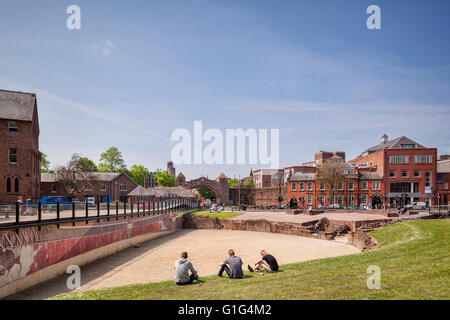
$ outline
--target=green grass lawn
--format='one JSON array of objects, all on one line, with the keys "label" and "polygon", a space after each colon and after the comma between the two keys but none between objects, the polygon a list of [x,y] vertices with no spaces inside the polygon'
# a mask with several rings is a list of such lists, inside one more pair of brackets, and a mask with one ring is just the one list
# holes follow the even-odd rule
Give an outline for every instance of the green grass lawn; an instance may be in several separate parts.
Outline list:
[{"label": "green grass lawn", "polygon": [[[202,300],[207,299],[450,299],[450,259],[449,240],[450,220],[429,220],[399,223],[370,233],[378,240],[380,247],[373,251],[347,256],[317,260],[282,266],[280,272],[261,276],[257,274],[246,272],[247,279],[235,280],[213,276],[200,278],[201,284],[179,287],[171,281],[141,285],[134,285],[108,289],[65,294],[53,299],[179,299],[183,300],[196,299]],[[368,278],[367,269],[371,264],[381,267],[381,290],[369,290],[365,284]]]},{"label": "green grass lawn", "polygon": [[197,215],[199,215],[211,217],[216,217],[222,219],[226,219],[242,215],[242,212],[226,212],[216,213],[212,213],[208,211],[204,210],[205,211],[198,211],[192,214]]}]

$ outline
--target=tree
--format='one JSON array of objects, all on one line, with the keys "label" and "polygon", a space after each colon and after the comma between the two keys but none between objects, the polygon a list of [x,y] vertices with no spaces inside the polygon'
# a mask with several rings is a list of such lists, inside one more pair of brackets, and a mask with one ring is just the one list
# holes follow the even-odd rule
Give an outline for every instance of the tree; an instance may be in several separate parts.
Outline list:
[{"label": "tree", "polygon": [[169,174],[167,170],[163,171],[161,169],[157,169],[155,175],[154,173],[154,177],[157,182],[159,186],[174,187],[175,185],[175,176]]},{"label": "tree", "polygon": [[233,179],[228,179],[228,184],[229,188],[238,188],[239,182],[240,181],[236,178],[231,178]]},{"label": "tree", "polygon": [[345,163],[341,162],[326,162],[318,168],[318,172],[316,176],[316,180],[321,184],[323,184],[325,194],[330,195],[330,203],[334,205],[334,198],[337,188],[335,187],[344,182],[350,178],[349,173],[350,175],[349,169]]},{"label": "tree", "polygon": [[41,173],[48,173],[50,170],[50,163],[52,163],[48,160],[47,159],[47,155],[45,153],[41,152],[40,153],[40,159]]},{"label": "tree", "polygon": [[100,159],[100,163],[98,167],[99,170],[103,172],[127,172],[127,170],[124,159],[123,160],[122,153],[115,147],[111,147],[103,153],[101,155]]},{"label": "tree", "polygon": [[131,178],[137,183],[142,186],[144,186],[145,182],[145,178],[148,177],[149,171],[149,170],[142,165],[133,165],[130,170],[129,173]]},{"label": "tree", "polygon": [[84,171],[89,172],[95,172],[97,171],[97,167],[95,163],[91,160],[86,157],[82,157],[79,159],[80,165],[80,167],[83,168]]},{"label": "tree", "polygon": [[62,187],[64,193],[66,197],[71,201],[76,193],[81,193],[86,187],[86,185],[95,185],[95,179],[91,171],[86,171],[85,163],[81,159],[80,155],[76,154],[73,154],[71,159],[65,166],[61,166],[57,168],[56,173],[56,182],[60,183]]},{"label": "tree", "polygon": [[207,199],[215,199],[216,197],[216,195],[210,190],[209,189],[200,187],[196,189],[202,198]]},{"label": "tree", "polygon": [[246,188],[253,189],[254,187],[253,177],[251,176],[247,178],[246,179],[242,185],[242,187]]}]

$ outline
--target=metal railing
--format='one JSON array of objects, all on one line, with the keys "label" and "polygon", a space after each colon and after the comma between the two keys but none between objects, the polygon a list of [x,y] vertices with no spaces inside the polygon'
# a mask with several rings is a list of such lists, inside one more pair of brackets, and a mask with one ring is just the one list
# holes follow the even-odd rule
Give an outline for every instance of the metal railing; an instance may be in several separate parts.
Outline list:
[{"label": "metal railing", "polygon": [[188,198],[175,197],[173,198],[163,198],[152,201],[143,201],[131,203],[128,202],[124,203],[115,202],[111,203],[99,203],[96,205],[91,205],[87,202],[58,203],[50,204],[44,203],[30,204],[0,205],[0,231],[5,230],[16,230],[18,233],[20,228],[27,227],[37,227],[40,231],[42,226],[51,225],[55,225],[59,228],[61,224],[67,224],[72,223],[73,227],[77,223],[84,222],[89,225],[89,221],[96,220],[99,222],[102,220],[118,220],[122,218],[164,214],[171,212],[180,212],[186,210],[195,209],[199,207],[198,201]]}]

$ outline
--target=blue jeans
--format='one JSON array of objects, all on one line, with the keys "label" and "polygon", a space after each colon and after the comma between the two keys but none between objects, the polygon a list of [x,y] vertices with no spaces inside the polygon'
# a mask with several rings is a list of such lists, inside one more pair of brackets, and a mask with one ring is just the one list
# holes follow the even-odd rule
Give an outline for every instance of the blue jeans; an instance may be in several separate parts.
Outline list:
[{"label": "blue jeans", "polygon": [[194,279],[194,275],[192,274],[191,274],[188,281],[186,282],[176,282],[177,285],[187,285],[192,284]]}]

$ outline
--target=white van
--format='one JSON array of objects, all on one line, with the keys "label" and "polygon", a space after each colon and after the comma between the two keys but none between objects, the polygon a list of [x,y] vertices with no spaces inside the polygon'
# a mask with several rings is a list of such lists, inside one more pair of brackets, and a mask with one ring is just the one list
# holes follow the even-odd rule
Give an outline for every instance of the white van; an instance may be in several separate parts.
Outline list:
[{"label": "white van", "polygon": [[406,206],[406,208],[416,210],[421,210],[426,209],[426,203],[424,202],[414,202],[410,203],[410,204]]},{"label": "white van", "polygon": [[86,200],[85,200],[88,205],[88,206],[92,207],[95,206],[95,198],[93,197],[86,197]]}]

